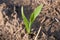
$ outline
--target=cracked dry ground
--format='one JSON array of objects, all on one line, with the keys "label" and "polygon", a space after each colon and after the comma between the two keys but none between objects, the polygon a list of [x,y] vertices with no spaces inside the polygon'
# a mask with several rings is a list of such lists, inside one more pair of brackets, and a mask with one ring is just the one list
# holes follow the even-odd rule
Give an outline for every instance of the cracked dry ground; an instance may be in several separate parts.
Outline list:
[{"label": "cracked dry ground", "polygon": [[[40,26],[42,26],[41,32],[40,32],[37,40],[60,40],[60,1],[58,0],[0,0],[0,40],[34,40],[35,37],[37,33]],[[29,19],[30,14],[31,14],[36,7],[42,3],[43,4],[44,4],[43,8],[41,12],[37,18],[36,19],[32,26],[31,30],[32,34],[28,35],[25,30],[25,27],[21,16],[21,12],[20,8],[21,10],[21,5],[24,5],[24,12],[27,18]]]}]

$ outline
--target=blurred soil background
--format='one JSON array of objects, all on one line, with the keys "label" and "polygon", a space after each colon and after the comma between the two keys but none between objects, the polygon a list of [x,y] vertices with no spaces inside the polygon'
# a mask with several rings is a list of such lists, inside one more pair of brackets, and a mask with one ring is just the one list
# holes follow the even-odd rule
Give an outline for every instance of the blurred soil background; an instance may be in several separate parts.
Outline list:
[{"label": "blurred soil background", "polygon": [[[0,0],[0,40],[34,40],[40,26],[41,27],[42,26],[41,32],[39,34],[37,40],[60,40],[60,0]],[[31,14],[36,7],[40,5],[41,4],[43,4],[43,7],[41,12],[34,22],[32,26],[31,31],[32,34],[29,35],[29,33],[28,35],[25,29],[25,26],[23,22],[23,20],[21,16],[21,7],[23,4],[24,8],[24,12],[27,18],[29,19],[30,14]]]}]

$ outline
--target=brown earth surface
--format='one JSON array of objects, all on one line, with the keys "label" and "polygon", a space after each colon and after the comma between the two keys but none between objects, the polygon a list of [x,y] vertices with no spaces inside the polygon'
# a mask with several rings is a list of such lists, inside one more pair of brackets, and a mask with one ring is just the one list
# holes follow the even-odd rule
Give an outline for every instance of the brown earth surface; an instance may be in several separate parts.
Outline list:
[{"label": "brown earth surface", "polygon": [[[41,27],[41,30],[37,38],[37,40],[60,40],[60,0],[0,0],[0,40],[34,40],[37,34],[39,27]],[[41,12],[34,22],[31,29],[31,34],[27,34],[26,29],[25,31],[25,26],[23,22],[23,20],[21,16],[21,8],[22,4],[24,7],[24,12],[27,18],[29,19],[30,14],[32,13],[35,8],[41,4],[42,2],[43,6],[43,7]]]}]

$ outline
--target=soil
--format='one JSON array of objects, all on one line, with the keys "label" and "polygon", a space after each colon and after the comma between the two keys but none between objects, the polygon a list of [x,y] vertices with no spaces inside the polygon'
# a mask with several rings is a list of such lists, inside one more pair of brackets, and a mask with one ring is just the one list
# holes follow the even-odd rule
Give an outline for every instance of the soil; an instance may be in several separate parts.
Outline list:
[{"label": "soil", "polygon": [[[34,40],[37,34],[39,27],[43,26],[42,27],[41,30],[37,38],[37,40],[60,40],[60,0],[0,0],[0,40]],[[31,29],[31,34],[27,34],[26,29],[25,31],[25,26],[23,22],[23,20],[21,16],[21,6],[23,5],[24,6],[24,10],[25,16],[29,19],[30,14],[32,13],[35,8],[41,4],[42,2],[43,6],[43,7],[41,12],[34,22]]]}]

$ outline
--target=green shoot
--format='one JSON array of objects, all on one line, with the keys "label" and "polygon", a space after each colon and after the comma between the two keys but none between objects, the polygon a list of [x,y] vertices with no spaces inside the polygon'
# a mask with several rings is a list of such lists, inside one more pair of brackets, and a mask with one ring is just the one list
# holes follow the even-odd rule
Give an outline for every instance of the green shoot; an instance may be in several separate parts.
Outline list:
[{"label": "green shoot", "polygon": [[38,16],[42,9],[43,5],[42,3],[41,5],[36,8],[31,15],[29,21],[27,19],[24,14],[23,10],[23,6],[21,7],[21,11],[24,24],[25,24],[25,28],[28,34],[30,34],[31,28],[31,27],[37,16]]}]

